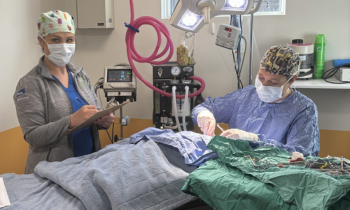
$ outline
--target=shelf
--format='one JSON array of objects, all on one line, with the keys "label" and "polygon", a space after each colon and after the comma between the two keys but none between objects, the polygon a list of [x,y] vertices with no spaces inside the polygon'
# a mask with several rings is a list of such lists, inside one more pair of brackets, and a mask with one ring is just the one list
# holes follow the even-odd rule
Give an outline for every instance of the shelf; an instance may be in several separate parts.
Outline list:
[{"label": "shelf", "polygon": [[[292,87],[295,88],[299,88],[316,89],[350,89],[350,83],[338,84],[334,84],[326,82],[322,79],[311,79],[309,80],[297,80],[293,83]],[[338,80],[334,80],[335,82],[339,82]],[[333,81],[332,79],[331,81]]]}]

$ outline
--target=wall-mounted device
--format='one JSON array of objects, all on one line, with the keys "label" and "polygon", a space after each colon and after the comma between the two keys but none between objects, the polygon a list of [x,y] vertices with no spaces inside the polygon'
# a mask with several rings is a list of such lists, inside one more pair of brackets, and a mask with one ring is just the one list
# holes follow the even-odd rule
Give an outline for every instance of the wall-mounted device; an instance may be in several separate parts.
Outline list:
[{"label": "wall-mounted device", "polygon": [[232,49],[236,49],[238,46],[239,41],[239,37],[241,33],[241,29],[237,27],[226,24],[221,24],[219,28],[215,44],[222,47],[232,50]]},{"label": "wall-mounted device", "polygon": [[[194,65],[178,66],[176,62],[169,62],[162,65],[153,65],[153,85],[161,90],[166,92],[171,93],[174,85],[176,88],[176,95],[185,95],[185,88],[187,85],[189,89],[189,93],[194,93],[194,88],[199,89],[201,85],[196,85],[190,78],[190,76],[194,76]],[[176,105],[177,113],[176,113],[172,102],[172,98],[166,97],[156,92],[153,92],[153,100],[154,104],[153,113],[153,123],[156,128],[161,128],[178,130],[176,127],[176,115],[180,118],[185,115],[186,129],[189,130],[194,130],[194,125],[190,115],[193,108],[193,98],[189,98],[185,108],[185,99],[176,99]],[[180,125],[182,129],[184,125],[180,119]]]},{"label": "wall-mounted device", "polygon": [[128,99],[130,100],[130,102],[136,101],[136,95],[137,83],[136,76],[133,74],[132,69],[129,64],[119,64],[109,67],[105,67],[104,76],[103,89],[108,102],[113,96],[120,104]]},{"label": "wall-mounted device", "polygon": [[77,9],[78,21],[77,19],[79,29],[98,28],[114,28],[115,24],[114,17],[114,0],[77,0]]},{"label": "wall-mounted device", "polygon": [[115,28],[114,9],[114,0],[58,0],[64,2],[64,8],[56,8],[68,12],[73,18],[76,29],[102,29]]}]

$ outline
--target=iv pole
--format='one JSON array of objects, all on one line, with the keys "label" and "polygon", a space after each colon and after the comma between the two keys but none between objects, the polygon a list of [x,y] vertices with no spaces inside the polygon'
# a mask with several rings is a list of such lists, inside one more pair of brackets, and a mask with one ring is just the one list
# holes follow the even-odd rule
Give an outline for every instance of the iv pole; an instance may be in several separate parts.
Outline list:
[{"label": "iv pole", "polygon": [[250,32],[250,57],[249,74],[249,85],[252,85],[252,70],[253,54],[253,25],[254,13],[251,14]]}]

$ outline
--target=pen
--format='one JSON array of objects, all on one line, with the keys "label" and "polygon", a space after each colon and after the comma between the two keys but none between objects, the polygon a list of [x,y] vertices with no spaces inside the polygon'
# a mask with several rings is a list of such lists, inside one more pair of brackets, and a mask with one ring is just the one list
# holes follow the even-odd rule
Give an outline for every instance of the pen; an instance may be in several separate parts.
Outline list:
[{"label": "pen", "polygon": [[75,98],[81,103],[85,104],[82,100],[77,97]]}]

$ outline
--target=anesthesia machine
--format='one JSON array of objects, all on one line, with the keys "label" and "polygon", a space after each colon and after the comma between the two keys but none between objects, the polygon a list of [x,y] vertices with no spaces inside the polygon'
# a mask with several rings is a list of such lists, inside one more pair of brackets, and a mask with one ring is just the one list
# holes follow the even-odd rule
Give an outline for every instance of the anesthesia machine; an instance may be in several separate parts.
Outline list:
[{"label": "anesthesia machine", "polygon": [[[153,92],[153,102],[154,106],[153,115],[153,123],[155,127],[163,129],[172,129],[180,131],[183,130],[194,130],[194,125],[190,115],[194,105],[194,99],[187,96],[192,93],[193,93],[195,89],[199,90],[201,86],[198,84],[194,84],[193,80],[189,78],[194,75],[194,65],[178,66],[176,62],[170,62],[160,65],[153,65],[153,85],[158,88],[173,95],[173,98],[166,97],[157,92]],[[205,101],[200,94],[196,98],[196,104]],[[176,98],[176,95],[185,95],[185,98]],[[183,121],[178,120],[179,118]]]}]

